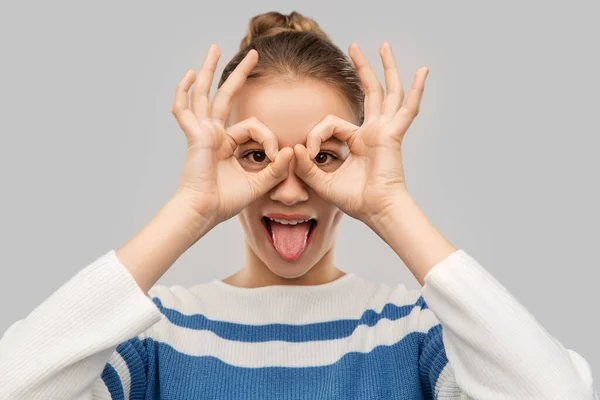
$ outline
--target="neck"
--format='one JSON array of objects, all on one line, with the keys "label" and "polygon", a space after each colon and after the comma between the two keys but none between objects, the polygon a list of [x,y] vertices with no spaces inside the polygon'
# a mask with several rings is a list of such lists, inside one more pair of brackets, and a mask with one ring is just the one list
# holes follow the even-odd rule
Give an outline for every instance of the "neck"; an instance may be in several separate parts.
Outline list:
[{"label": "neck", "polygon": [[250,288],[278,285],[318,285],[331,282],[345,275],[345,272],[338,269],[333,262],[333,247],[329,249],[321,259],[304,274],[295,278],[287,278],[279,276],[269,269],[267,265],[258,257],[250,247],[246,243],[246,262],[243,268],[239,271],[224,279],[223,282],[239,287]]}]

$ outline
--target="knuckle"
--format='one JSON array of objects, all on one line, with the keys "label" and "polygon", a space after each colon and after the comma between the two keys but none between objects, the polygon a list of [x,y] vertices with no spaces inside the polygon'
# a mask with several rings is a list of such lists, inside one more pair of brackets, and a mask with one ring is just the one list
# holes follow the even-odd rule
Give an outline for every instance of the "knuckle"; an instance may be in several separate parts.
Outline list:
[{"label": "knuckle", "polygon": [[310,179],[314,179],[316,177],[317,171],[315,166],[313,166],[309,168],[309,170],[305,173],[306,177]]},{"label": "knuckle", "polygon": [[198,120],[198,123],[203,127],[207,129],[213,129],[214,126],[212,121],[208,118],[203,117]]},{"label": "knuckle", "polygon": [[414,117],[414,116],[418,115],[419,111],[419,107],[417,106],[405,106],[405,109],[408,114]]},{"label": "knuckle", "polygon": [[211,127],[217,127],[222,130],[226,129],[225,128],[225,124],[224,121],[218,118],[215,118],[211,119],[207,119],[207,120],[210,124]]},{"label": "knuckle", "polygon": [[219,90],[221,91],[221,95],[225,97],[226,98],[232,98],[233,94],[233,93],[230,89],[223,86]]},{"label": "knuckle", "polygon": [[271,166],[267,166],[265,170],[266,171],[266,175],[272,180],[274,180],[278,178],[280,174],[272,167]]},{"label": "knuckle", "polygon": [[377,95],[383,93],[383,87],[380,83],[376,85],[369,86],[366,88],[366,92],[371,95]]},{"label": "knuckle", "polygon": [[337,121],[338,117],[336,115],[332,114],[328,114],[325,118],[325,121],[330,124],[331,124]]}]

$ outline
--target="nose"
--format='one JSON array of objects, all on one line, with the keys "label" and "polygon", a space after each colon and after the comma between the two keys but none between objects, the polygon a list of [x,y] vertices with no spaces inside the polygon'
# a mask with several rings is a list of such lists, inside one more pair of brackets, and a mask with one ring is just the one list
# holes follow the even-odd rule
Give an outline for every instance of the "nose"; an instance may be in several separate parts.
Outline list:
[{"label": "nose", "polygon": [[296,161],[295,156],[290,163],[288,177],[273,188],[270,192],[270,196],[271,200],[280,202],[287,206],[291,206],[308,200],[309,195],[307,186],[295,173]]}]

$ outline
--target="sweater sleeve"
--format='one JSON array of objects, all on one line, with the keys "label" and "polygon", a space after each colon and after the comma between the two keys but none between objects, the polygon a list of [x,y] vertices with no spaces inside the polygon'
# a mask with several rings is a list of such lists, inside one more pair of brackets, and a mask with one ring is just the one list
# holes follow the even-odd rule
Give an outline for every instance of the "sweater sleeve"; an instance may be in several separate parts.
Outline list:
[{"label": "sweater sleeve", "polygon": [[81,270],[23,319],[10,326],[0,341],[0,399],[20,400],[55,399],[68,400],[73,399],[124,398],[114,394],[132,390],[133,394],[145,383],[141,381],[144,370],[144,347],[138,336],[161,319],[162,315],[150,297],[145,295],[129,272],[118,259],[114,250],[110,250]]},{"label": "sweater sleeve", "polygon": [[442,329],[429,331],[426,336],[421,357],[421,368],[426,365],[429,371],[422,371],[422,375],[431,386],[434,399],[510,399],[547,400],[551,399],[596,400],[599,394],[594,390],[591,368],[584,358],[576,352],[565,348],[541,326],[535,318],[486,270],[461,248],[436,265],[426,276],[421,293],[427,305],[440,321]]}]

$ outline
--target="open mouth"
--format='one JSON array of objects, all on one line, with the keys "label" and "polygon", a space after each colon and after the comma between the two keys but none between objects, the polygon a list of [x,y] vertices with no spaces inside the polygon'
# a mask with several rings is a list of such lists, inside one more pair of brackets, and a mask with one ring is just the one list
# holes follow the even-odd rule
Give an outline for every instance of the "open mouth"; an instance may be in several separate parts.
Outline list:
[{"label": "open mouth", "polygon": [[290,261],[296,260],[302,254],[309,244],[317,225],[317,220],[313,218],[307,219],[281,219],[268,216],[262,217],[262,223],[265,227],[265,231],[270,242],[274,248],[285,260]]}]

